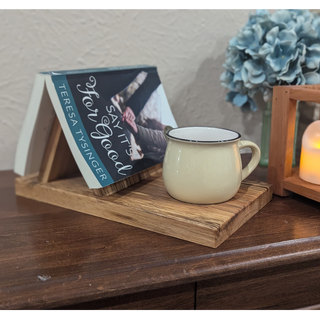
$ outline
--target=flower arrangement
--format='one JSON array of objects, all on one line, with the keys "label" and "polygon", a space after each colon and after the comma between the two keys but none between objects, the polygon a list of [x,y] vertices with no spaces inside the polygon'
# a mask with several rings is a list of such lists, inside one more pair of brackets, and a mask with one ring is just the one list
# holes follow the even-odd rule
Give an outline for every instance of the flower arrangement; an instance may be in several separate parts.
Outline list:
[{"label": "flower arrangement", "polygon": [[220,78],[221,84],[230,90],[225,99],[236,106],[240,107],[243,112],[256,111],[257,107],[253,98],[258,92],[262,93],[265,102],[272,100],[272,87],[278,85],[299,85],[320,83],[320,16],[307,10],[278,10],[271,14],[266,10],[257,10],[256,14],[250,15],[248,22],[238,33],[236,37],[232,38],[226,51],[226,61],[223,65],[225,69]]}]

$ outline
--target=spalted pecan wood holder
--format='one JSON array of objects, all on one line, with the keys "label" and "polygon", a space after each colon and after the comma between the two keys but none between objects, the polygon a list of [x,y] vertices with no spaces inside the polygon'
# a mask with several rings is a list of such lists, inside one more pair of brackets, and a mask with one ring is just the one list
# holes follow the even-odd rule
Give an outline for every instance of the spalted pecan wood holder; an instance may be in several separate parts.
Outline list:
[{"label": "spalted pecan wood holder", "polygon": [[162,178],[162,166],[158,165],[107,187],[100,189],[90,190],[81,175],[74,160],[61,128],[59,121],[56,119],[53,125],[41,166],[40,172],[22,177],[16,178],[16,194],[24,197],[114,221],[207,246],[216,248],[270,201],[272,197],[272,190],[271,185],[261,182],[243,181],[239,190],[235,197],[224,203],[213,205],[196,205],[179,202],[168,195],[165,189]]}]

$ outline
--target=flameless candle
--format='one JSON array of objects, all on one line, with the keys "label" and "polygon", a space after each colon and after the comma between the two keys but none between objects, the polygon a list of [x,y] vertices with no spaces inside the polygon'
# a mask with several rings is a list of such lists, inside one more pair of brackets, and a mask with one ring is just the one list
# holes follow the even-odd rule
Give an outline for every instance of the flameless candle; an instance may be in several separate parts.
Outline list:
[{"label": "flameless candle", "polygon": [[301,179],[316,184],[320,184],[320,119],[310,124],[307,128],[303,135],[302,142],[300,165],[299,175]]}]

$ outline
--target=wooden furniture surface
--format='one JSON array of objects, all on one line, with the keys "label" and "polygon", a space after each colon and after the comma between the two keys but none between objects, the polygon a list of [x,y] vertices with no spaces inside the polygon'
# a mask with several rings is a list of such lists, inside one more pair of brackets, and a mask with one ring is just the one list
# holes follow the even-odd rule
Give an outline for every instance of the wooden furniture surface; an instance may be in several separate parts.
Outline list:
[{"label": "wooden furniture surface", "polygon": [[[230,309],[279,309],[316,308],[320,303],[320,203],[293,193],[284,198],[277,196],[216,249],[211,248],[111,221],[23,198],[15,195],[14,186],[15,175],[10,171],[2,171],[0,175],[0,309]],[[267,168],[257,168],[249,178],[266,182]]]}]

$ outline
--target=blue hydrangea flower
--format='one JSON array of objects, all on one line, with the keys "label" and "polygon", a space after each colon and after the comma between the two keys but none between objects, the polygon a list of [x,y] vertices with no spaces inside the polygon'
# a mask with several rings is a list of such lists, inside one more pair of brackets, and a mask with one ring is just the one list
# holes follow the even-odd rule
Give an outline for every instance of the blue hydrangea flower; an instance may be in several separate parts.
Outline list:
[{"label": "blue hydrangea flower", "polygon": [[315,29],[318,35],[317,39],[319,39],[320,31],[320,16],[316,15],[315,14],[314,18],[311,23],[312,23],[313,28]]},{"label": "blue hydrangea flower", "polygon": [[292,16],[289,10],[278,10],[274,13],[273,13],[270,19],[274,22],[274,26],[278,26],[280,30],[285,29],[287,28],[287,24],[288,24],[291,22],[292,18]]},{"label": "blue hydrangea flower", "polygon": [[310,69],[317,69],[319,68],[320,58],[320,43],[316,43],[307,48],[306,46],[305,62],[306,66]]},{"label": "blue hydrangea flower", "polygon": [[259,8],[256,12],[256,14],[251,14],[249,15],[249,19],[246,25],[247,26],[253,26],[257,24],[259,24],[262,30],[262,36],[264,36],[266,32],[270,30],[274,25],[274,23],[275,22],[271,21],[271,16],[268,10],[259,10]]},{"label": "blue hydrangea flower", "polygon": [[231,91],[245,92],[243,80],[242,79],[238,71],[235,75],[234,73],[229,71],[230,70],[225,70],[220,77],[221,84],[225,87],[227,88]]},{"label": "blue hydrangea flower", "polygon": [[304,75],[305,79],[305,84],[319,84],[320,82],[320,77],[319,73],[315,72],[309,72]]},{"label": "blue hydrangea flower", "polygon": [[241,75],[245,86],[250,89],[254,88],[258,86],[263,83],[266,77],[263,67],[263,62],[261,59],[257,60],[250,59],[252,60],[246,60],[241,71]]},{"label": "blue hydrangea flower", "polygon": [[222,85],[230,90],[225,99],[245,112],[256,109],[256,105],[253,99],[256,94],[261,93],[265,101],[272,99],[272,87],[276,85],[299,85],[320,83],[320,16],[307,10],[298,10],[278,10],[272,14],[265,10],[257,10],[255,14],[250,15],[247,23],[229,43],[226,54],[226,60],[223,66],[225,70],[220,78]]},{"label": "blue hydrangea flower", "polygon": [[230,40],[229,44],[231,47],[235,47],[240,50],[244,50],[245,53],[250,55],[253,57],[258,53],[260,46],[260,41],[262,37],[263,33],[263,31],[259,23],[255,25],[251,26],[246,26],[241,30],[239,31],[238,35]]},{"label": "blue hydrangea flower", "polygon": [[256,111],[257,109],[256,103],[251,98],[246,95],[243,95],[237,92],[231,91],[227,94],[226,99],[226,101],[230,102],[234,105],[240,107],[243,112]]},{"label": "blue hydrangea flower", "polygon": [[306,22],[302,19],[297,19],[297,22],[293,28],[295,32],[300,40],[300,42],[304,43],[307,45],[312,45],[316,40],[317,42],[318,33],[314,26],[309,22]]},{"label": "blue hydrangea flower", "polygon": [[277,79],[288,83],[289,84],[293,82],[298,76],[298,75],[302,73],[301,62],[302,57],[299,55],[299,51],[297,49],[295,55],[290,64],[288,64],[288,68],[285,69],[281,72],[279,74],[277,78]]},{"label": "blue hydrangea flower", "polygon": [[265,63],[264,68],[265,73],[266,75],[266,79],[264,83],[263,84],[264,87],[271,87],[275,82],[276,84],[278,73],[273,70],[269,65],[270,64]]},{"label": "blue hydrangea flower", "polygon": [[240,71],[243,65],[245,58],[245,56],[243,52],[238,49],[237,49],[230,47],[227,49],[226,56],[226,60],[224,65],[223,66],[228,70],[234,73],[236,73]]},{"label": "blue hydrangea flower", "polygon": [[234,74],[228,70],[226,70],[221,74],[220,79],[222,85],[230,90],[232,90],[234,87],[233,82],[233,78]]},{"label": "blue hydrangea flower", "polygon": [[265,57],[266,61],[273,70],[274,72],[278,72],[283,73],[287,71],[289,67],[290,62],[294,59],[296,52],[297,36],[293,30],[283,30],[279,31],[279,27],[277,25],[267,33],[266,38],[266,43],[260,48],[259,52],[262,57]]}]

